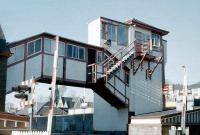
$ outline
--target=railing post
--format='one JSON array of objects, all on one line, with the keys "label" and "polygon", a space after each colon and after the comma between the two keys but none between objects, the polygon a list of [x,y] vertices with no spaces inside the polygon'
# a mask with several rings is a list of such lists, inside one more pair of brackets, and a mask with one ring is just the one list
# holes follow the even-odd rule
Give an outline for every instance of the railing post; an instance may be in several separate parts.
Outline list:
[{"label": "railing post", "polygon": [[94,66],[95,78],[94,76],[95,80],[94,83],[96,83],[97,77],[97,65],[95,63]]},{"label": "railing post", "polygon": [[106,68],[106,77],[105,75],[106,78],[105,79],[107,84],[107,75],[108,73],[107,72],[108,68]]},{"label": "railing post", "polygon": [[91,67],[91,75],[92,79],[91,77],[92,81],[93,84],[94,79],[93,81],[94,76],[93,78],[93,71],[94,73],[93,69],[94,71],[92,64]]}]

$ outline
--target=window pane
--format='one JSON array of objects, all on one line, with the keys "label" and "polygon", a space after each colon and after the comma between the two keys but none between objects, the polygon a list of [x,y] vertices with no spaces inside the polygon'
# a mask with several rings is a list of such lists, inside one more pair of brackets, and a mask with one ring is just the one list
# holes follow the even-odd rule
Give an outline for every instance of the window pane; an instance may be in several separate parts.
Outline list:
[{"label": "window pane", "polygon": [[110,39],[112,41],[116,41],[116,26],[114,25],[109,24],[107,25],[108,31],[108,39]]},{"label": "window pane", "polygon": [[97,63],[101,63],[103,60],[103,53],[101,51],[97,51]]},{"label": "window pane", "polygon": [[29,44],[28,42],[28,55],[30,55],[34,53],[34,42],[30,42]]},{"label": "window pane", "polygon": [[117,40],[118,38],[118,44],[121,45],[127,45],[128,43],[128,30],[126,26],[118,26],[118,32],[117,30],[118,35]]},{"label": "window pane", "polygon": [[72,45],[68,45],[67,48],[67,55],[68,57],[72,57]]},{"label": "window pane", "polygon": [[35,53],[41,51],[41,39],[37,40],[35,42]]},{"label": "window pane", "polygon": [[16,61],[21,60],[24,58],[24,45],[21,45],[16,47],[16,53],[15,51],[16,55],[15,53],[16,57]]},{"label": "window pane", "polygon": [[10,64],[14,62],[15,62],[16,53],[14,52],[16,52],[16,48],[14,47],[15,48],[11,48],[10,50],[12,54],[12,56],[8,58],[8,64]]},{"label": "window pane", "polygon": [[155,46],[159,47],[160,45],[160,36],[158,34],[152,33],[152,45]]},{"label": "window pane", "polygon": [[63,42],[59,42],[59,56],[64,56],[65,54],[65,43]]},{"label": "window pane", "polygon": [[84,60],[84,56],[85,56],[84,52],[84,48],[79,48],[79,59]]},{"label": "window pane", "polygon": [[107,34],[106,29],[106,23],[102,23],[102,38],[105,39],[106,39],[106,32]]},{"label": "window pane", "polygon": [[78,48],[75,46],[73,46],[73,58],[78,58]]},{"label": "window pane", "polygon": [[56,45],[56,41],[55,40],[51,40],[51,53],[55,53],[54,52]]},{"label": "window pane", "polygon": [[112,41],[116,41],[116,26],[112,25],[111,26],[111,39]]},{"label": "window pane", "polygon": [[51,53],[51,40],[46,38],[44,40],[44,51],[46,52]]},{"label": "window pane", "polygon": [[137,31],[135,31],[135,38],[137,43],[141,43],[142,39],[142,33]]}]

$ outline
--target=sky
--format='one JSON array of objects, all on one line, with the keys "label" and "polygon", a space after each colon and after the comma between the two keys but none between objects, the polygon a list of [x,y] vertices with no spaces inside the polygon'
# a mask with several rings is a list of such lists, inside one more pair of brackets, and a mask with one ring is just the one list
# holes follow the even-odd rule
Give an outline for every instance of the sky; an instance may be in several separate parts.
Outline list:
[{"label": "sky", "polygon": [[160,28],[170,31],[168,35],[164,37],[168,42],[168,46],[167,53],[168,55],[166,67],[166,79],[175,83],[182,83],[183,79],[183,71],[181,67],[182,65],[186,65],[188,72],[188,83],[191,84],[200,81],[200,52],[199,54],[200,46],[200,0],[0,0],[0,22],[6,38],[8,42],[19,40],[42,32],[47,32],[88,43],[87,42],[87,24],[91,21],[101,16],[124,22],[130,19],[135,18]]}]

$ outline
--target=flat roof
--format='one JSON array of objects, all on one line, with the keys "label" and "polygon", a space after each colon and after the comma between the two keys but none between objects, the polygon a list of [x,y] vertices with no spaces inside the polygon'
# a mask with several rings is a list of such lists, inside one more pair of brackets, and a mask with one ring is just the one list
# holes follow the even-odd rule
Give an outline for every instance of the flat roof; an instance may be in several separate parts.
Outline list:
[{"label": "flat roof", "polygon": [[166,35],[170,32],[165,30],[164,30],[151,25],[141,21],[137,19],[133,18],[133,19],[127,21],[126,23],[130,25],[135,25],[141,27],[145,29],[148,29],[154,32],[157,32],[161,34],[162,35]]},{"label": "flat roof", "polygon": [[136,28],[138,26],[139,27],[150,30],[151,31],[156,32],[162,35],[166,35],[170,32],[156,27],[144,22],[134,18],[129,20],[125,22],[122,22],[111,19],[104,17],[100,16],[100,19],[102,19],[118,23],[129,26],[132,25],[136,25]]},{"label": "flat roof", "polygon": [[[143,119],[158,118],[167,117],[168,116],[180,114],[181,112],[176,111],[176,109],[171,109],[173,110],[160,111],[148,113],[137,115],[136,116],[132,116],[133,119]],[[190,112],[200,110],[200,106],[197,106],[192,110],[186,112]]]},{"label": "flat roof", "polygon": [[[53,37],[57,36],[57,35],[46,32],[43,32],[29,37],[24,38],[20,40],[14,41],[7,44],[10,46],[11,46],[15,44],[19,44],[26,41],[31,40],[31,39],[43,36],[49,36]],[[99,49],[105,49],[102,47],[86,43],[71,39],[63,37],[58,35],[60,40],[62,41],[63,40],[76,43],[76,44],[87,45],[85,46]]]}]

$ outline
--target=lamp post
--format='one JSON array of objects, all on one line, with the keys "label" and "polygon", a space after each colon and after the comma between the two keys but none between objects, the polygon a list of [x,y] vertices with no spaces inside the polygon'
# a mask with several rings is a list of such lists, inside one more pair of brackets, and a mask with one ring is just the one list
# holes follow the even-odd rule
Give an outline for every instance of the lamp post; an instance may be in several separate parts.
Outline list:
[{"label": "lamp post", "polygon": [[183,86],[183,91],[182,89],[183,95],[183,100],[182,107],[181,120],[181,124],[182,134],[185,135],[186,134],[185,121],[186,117],[186,113],[187,107],[186,109],[187,103],[186,104],[187,100],[187,73],[186,68],[187,67],[183,66],[182,67],[184,71],[184,75]]}]

